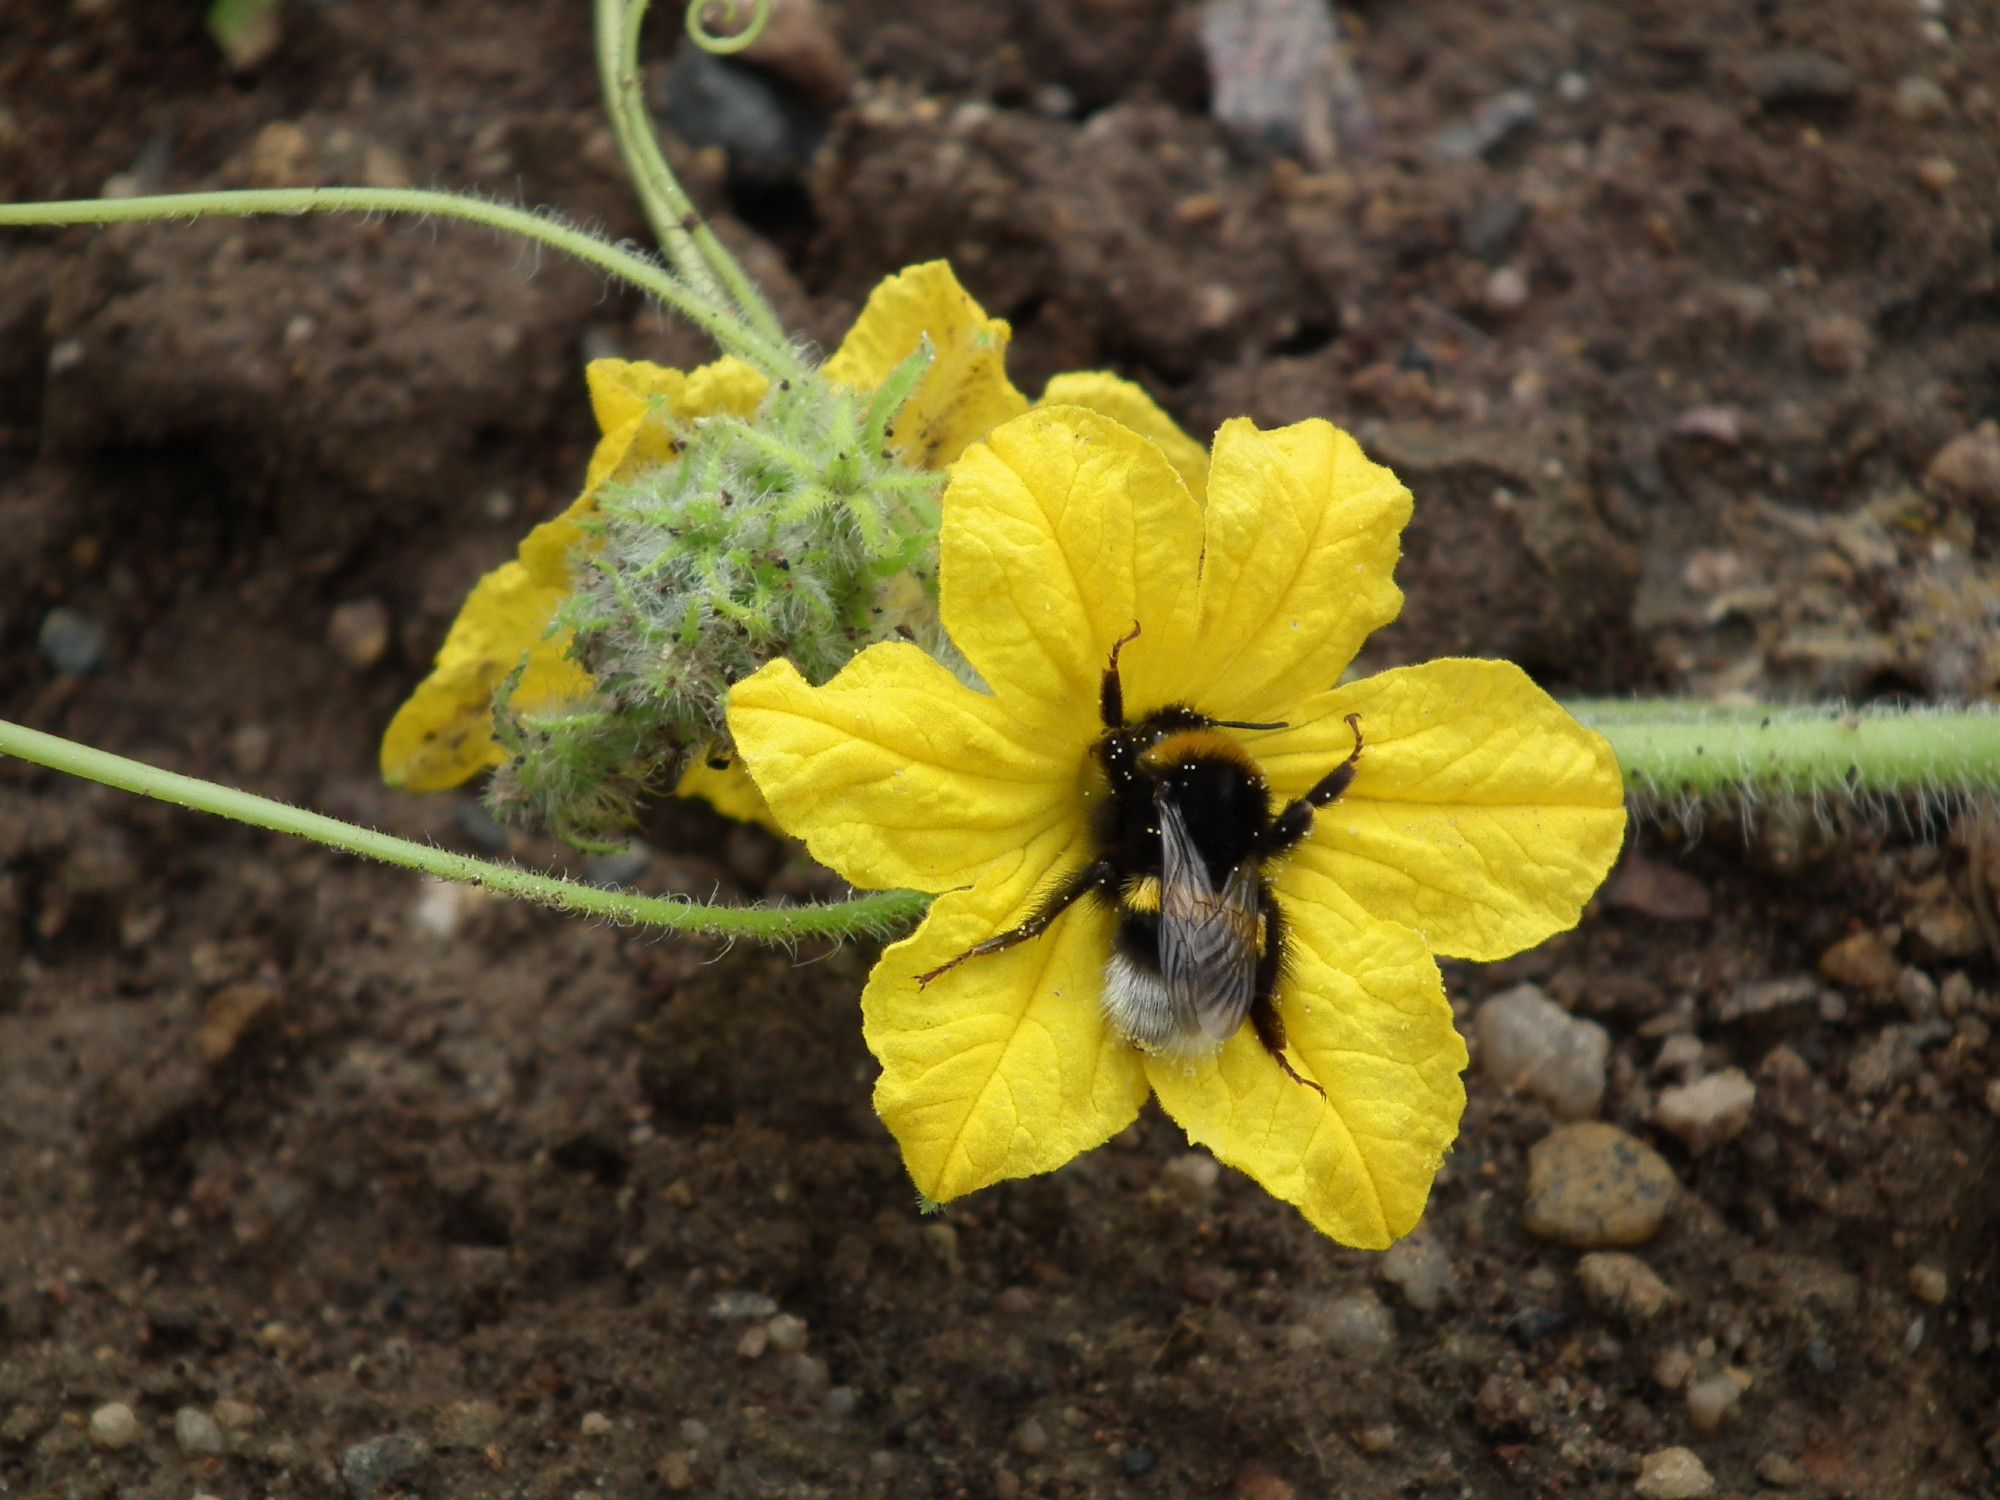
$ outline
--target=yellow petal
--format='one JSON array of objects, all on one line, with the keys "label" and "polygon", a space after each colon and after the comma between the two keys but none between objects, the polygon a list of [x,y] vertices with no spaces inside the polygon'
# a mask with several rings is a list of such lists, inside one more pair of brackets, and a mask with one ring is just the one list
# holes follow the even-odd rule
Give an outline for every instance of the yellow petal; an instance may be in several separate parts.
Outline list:
[{"label": "yellow petal", "polygon": [[[525,665],[514,702],[525,711],[541,710],[589,693],[589,677],[567,657],[569,634],[548,635],[554,612],[567,593],[567,577],[552,582],[515,560],[485,575],[469,595],[438,654],[433,671],[397,711],[385,733],[380,752],[381,773],[388,784],[419,793],[449,789],[506,759],[492,729],[492,698],[499,685],[518,665]],[[546,539],[550,533],[579,535],[568,514],[536,528],[529,540]],[[562,555],[554,544],[541,548],[543,555]]]},{"label": "yellow petal", "polygon": [[398,711],[384,735],[380,762],[385,782],[412,791],[445,790],[506,759],[492,732],[492,693],[518,665],[525,669],[513,701],[524,712],[546,711],[589,692],[589,677],[567,658],[569,632],[550,633],[554,615],[573,588],[573,558],[589,541],[582,525],[595,511],[599,488],[674,456],[673,427],[696,417],[719,414],[753,415],[769,386],[766,377],[739,360],[724,358],[691,372],[623,360],[595,360],[585,372],[593,409],[603,435],[591,459],[583,492],[561,515],[532,529],[519,545],[516,559],[485,575],[470,593],[441,648],[432,672]]},{"label": "yellow petal", "polygon": [[1203,654],[1190,690],[1206,712],[1223,719],[1286,718],[1292,703],[1336,683],[1367,635],[1396,616],[1403,596],[1391,579],[1412,498],[1391,472],[1367,459],[1351,436],[1317,419],[1267,432],[1245,419],[1233,419],[1217,432],[1208,482],[1200,632]]},{"label": "yellow petal", "polygon": [[[864,1038],[884,1068],[875,1091],[876,1109],[899,1142],[912,1177],[925,1195],[942,1202],[1002,1180],[1049,1171],[1107,1140],[1135,1119],[1148,1090],[1138,1053],[1115,1038],[1102,1019],[1099,999],[1114,919],[1109,910],[1080,902],[1048,931],[1010,950],[969,960],[919,991],[915,976],[946,963],[976,943],[1012,926],[1033,909],[1032,883],[1012,898],[984,889],[943,895],[912,937],[887,949],[862,997]],[[1088,859],[1087,845],[1078,838],[1046,870],[1058,874]]]},{"label": "yellow petal", "polygon": [[723,815],[740,822],[758,824],[780,834],[784,833],[740,759],[730,755],[722,766],[713,765],[708,754],[699,754],[690,758],[675,787],[677,797],[706,799]]},{"label": "yellow petal", "polygon": [[1259,741],[1259,758],[1279,791],[1294,796],[1346,757],[1352,741],[1342,716],[1357,713],[1365,744],[1355,781],[1340,800],[1317,814],[1312,836],[1292,857],[1295,865],[1322,875],[1375,917],[1413,927],[1436,954],[1485,961],[1509,956],[1572,926],[1618,854],[1626,824],[1621,773],[1608,743],[1578,723],[1512,663],[1445,658],[1352,683],[1302,705],[1296,726]]},{"label": "yellow petal", "polygon": [[1461,1074],[1468,1060],[1435,964],[1413,933],[1388,923],[1349,927],[1321,921],[1309,905],[1289,902],[1292,960],[1278,1000],[1287,1033],[1287,1056],[1301,1075],[1321,1084],[1325,1098],[1283,1074],[1247,1025],[1209,1062],[1149,1058],[1146,1069],[1166,1111],[1199,1143],[1302,1212],[1313,1225],[1346,1245],[1379,1250],[1417,1225],[1444,1153],[1455,1137],[1465,1100]]},{"label": "yellow petal", "polygon": [[1208,450],[1185,433],[1139,384],[1105,372],[1075,372],[1057,375],[1049,381],[1037,406],[1077,405],[1114,419],[1157,445],[1199,503],[1205,495],[1209,462]]},{"label": "yellow petal", "polygon": [[782,828],[805,840],[814,857],[859,887],[939,891],[980,882],[1007,888],[1038,876],[1083,827],[1081,780],[1088,739],[1062,743],[1023,727],[996,699],[968,688],[919,648],[899,642],[869,646],[821,688],[809,685],[788,660],[773,661],[733,687],[728,704],[729,729],[738,751]]},{"label": "yellow petal", "polygon": [[1139,623],[1144,632],[1120,657],[1128,718],[1182,699],[1192,643],[1202,533],[1200,509],[1157,447],[1110,419],[1074,406],[1038,409],[999,428],[955,465],[945,494],[941,544],[943,622],[953,641],[1004,703],[1051,733],[1097,733],[1100,682],[1111,646]]},{"label": "yellow petal", "polygon": [[933,362],[892,426],[889,445],[914,467],[939,471],[956,460],[970,443],[1027,409],[1027,401],[1005,376],[1005,354],[1012,332],[1006,321],[990,317],[958,283],[947,262],[935,261],[906,269],[880,283],[824,371],[832,381],[871,393],[929,336],[934,352]]},{"label": "yellow petal", "polygon": [[673,439],[674,426],[697,418],[716,415],[754,416],[769,389],[768,377],[731,355],[686,372],[641,361],[599,359],[587,366],[586,377],[592,407],[603,437],[592,456],[583,490],[587,498],[609,480],[626,478],[644,468],[664,463],[678,452]]}]

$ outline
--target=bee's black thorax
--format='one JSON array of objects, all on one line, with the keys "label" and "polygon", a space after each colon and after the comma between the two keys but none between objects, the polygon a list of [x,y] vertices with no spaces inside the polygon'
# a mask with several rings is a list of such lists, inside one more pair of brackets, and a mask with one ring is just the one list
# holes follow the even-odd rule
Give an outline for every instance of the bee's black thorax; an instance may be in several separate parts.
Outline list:
[{"label": "bee's black thorax", "polygon": [[1271,822],[1268,785],[1253,759],[1208,718],[1176,705],[1133,724],[1111,728],[1097,741],[1096,754],[1109,790],[1096,812],[1097,848],[1129,880],[1162,875],[1158,802],[1170,798],[1179,809],[1213,881],[1219,886],[1233,870],[1257,854]]}]

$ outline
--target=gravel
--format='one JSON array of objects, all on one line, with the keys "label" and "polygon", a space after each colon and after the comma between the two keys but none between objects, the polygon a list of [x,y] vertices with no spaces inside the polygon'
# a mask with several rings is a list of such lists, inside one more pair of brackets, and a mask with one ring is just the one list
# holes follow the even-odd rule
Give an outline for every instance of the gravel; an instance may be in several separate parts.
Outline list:
[{"label": "gravel", "polygon": [[1522,984],[1484,1001],[1474,1017],[1479,1072],[1504,1085],[1520,1089],[1545,1103],[1560,1119],[1576,1120],[1592,1118],[1602,1105],[1610,1043],[1607,1031],[1597,1023],[1574,1017],[1534,985]]},{"label": "gravel", "polygon": [[1653,1149],[1609,1124],[1586,1122],[1559,1127],[1530,1150],[1529,1181],[1522,1222],[1531,1234],[1579,1249],[1626,1248],[1644,1243],[1658,1232],[1680,1188],[1669,1165]]},{"label": "gravel", "polygon": [[1655,1122],[1679,1140],[1697,1157],[1739,1136],[1752,1119],[1756,1096],[1756,1086],[1742,1070],[1733,1067],[1686,1084],[1662,1089],[1655,1108]]},{"label": "gravel", "polygon": [[140,1441],[143,1431],[131,1406],[121,1402],[112,1402],[99,1407],[90,1414],[87,1430],[90,1443],[97,1448],[108,1451],[121,1451],[131,1448]]},{"label": "gravel", "polygon": [[1577,1266],[1578,1281],[1587,1300],[1600,1311],[1615,1315],[1631,1325],[1642,1325],[1652,1321],[1679,1301],[1675,1293],[1644,1260],[1627,1252],[1601,1251],[1582,1255]]},{"label": "gravel", "polygon": [[1641,1474],[1634,1487],[1635,1493],[1643,1500],[1701,1500],[1715,1493],[1715,1482],[1698,1456],[1686,1447],[1670,1447],[1646,1454],[1642,1460]]}]

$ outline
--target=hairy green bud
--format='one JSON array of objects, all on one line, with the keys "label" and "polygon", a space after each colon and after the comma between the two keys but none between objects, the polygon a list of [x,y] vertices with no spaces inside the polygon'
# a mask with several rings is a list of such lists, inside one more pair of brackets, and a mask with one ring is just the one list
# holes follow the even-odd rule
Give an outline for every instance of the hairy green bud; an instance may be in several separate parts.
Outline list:
[{"label": "hairy green bud", "polygon": [[775,383],[753,420],[724,415],[700,419],[678,434],[678,458],[603,491],[591,530],[595,546],[578,560],[580,585],[557,616],[574,634],[572,653],[594,679],[594,696],[557,712],[531,715],[512,709],[510,683],[496,702],[496,728],[512,759],[495,777],[491,797],[498,812],[544,822],[573,843],[600,839],[627,821],[642,795],[666,786],[691,754],[726,751],[725,701],[731,686],[775,658],[787,657],[814,683],[825,681],[874,640],[905,637],[943,655],[948,650],[936,617],[935,543],[943,476],[911,469],[887,451],[887,428],[931,361],[928,346],[900,366],[876,393],[856,393],[819,378]]}]

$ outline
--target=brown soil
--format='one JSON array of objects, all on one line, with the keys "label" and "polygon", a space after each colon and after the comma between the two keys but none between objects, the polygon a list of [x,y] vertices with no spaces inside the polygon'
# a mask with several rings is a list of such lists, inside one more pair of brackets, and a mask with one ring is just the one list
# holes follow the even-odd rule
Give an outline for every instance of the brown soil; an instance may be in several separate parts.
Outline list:
[{"label": "brown soil", "polygon": [[[1450,973],[1463,1006],[1526,978],[1612,1033],[1608,1118],[1659,1146],[1686,1188],[1668,1227],[1638,1251],[1676,1296],[1651,1320],[1599,1310],[1580,1289],[1576,1255],[1522,1229],[1526,1155],[1552,1117],[1482,1076],[1427,1220],[1457,1291],[1426,1311],[1232,1173],[1210,1186],[1159,1116],[1067,1170],[923,1218],[869,1099],[853,1004],[867,953],[813,962],[654,940],[420,887],[404,876],[10,765],[0,769],[0,1494],[59,1497],[832,1495],[1627,1495],[1654,1450],[1693,1447],[1725,1493],[1943,1497],[2000,1494],[1996,976],[1987,864],[1968,833],[1779,818],[1641,831],[1624,880],[1576,934],[1506,966]],[[727,184],[716,154],[679,149],[691,181],[799,327],[829,339],[885,271],[939,253],[1016,329],[1019,380],[1108,363],[1145,380],[1194,431],[1230,415],[1345,420],[1419,495],[1403,576],[1411,607],[1370,664],[1456,651],[1516,656],[1556,690],[1994,695],[1995,495],[1923,488],[1931,457],[2000,407],[2000,24],[1979,4],[1429,0],[1344,7],[1380,149],[1320,173],[1233,156],[1208,116],[1193,6],[1157,0],[850,2],[828,6],[860,81],[802,178]],[[375,739],[472,580],[572,493],[591,437],[580,365],[599,351],[687,362],[701,345],[587,275],[463,228],[276,220],[0,238],[0,714],[146,759],[449,845],[492,846],[468,801],[391,796],[373,778]],[[0,56],[0,199],[348,179],[471,187],[640,235],[599,119],[583,15],[522,0],[288,6],[279,52],[232,76],[185,7],[102,0],[10,15]],[[774,843],[682,809],[657,833],[642,885],[750,896],[804,878]],[[1672,1037],[1760,1086],[1746,1133],[1697,1158],[1656,1123],[1657,1057]],[[1533,93],[1539,116],[1485,160],[1445,160],[1432,143],[1510,88]],[[60,677],[37,641],[59,604],[104,627],[102,670]],[[1675,1374],[1750,1378],[1728,1422],[1698,1432]],[[357,667],[329,621],[354,600],[387,610],[389,649]],[[229,1453],[184,1454],[173,1416],[222,1401]],[[138,1414],[136,1446],[94,1447],[88,1419],[111,1401]]]}]

